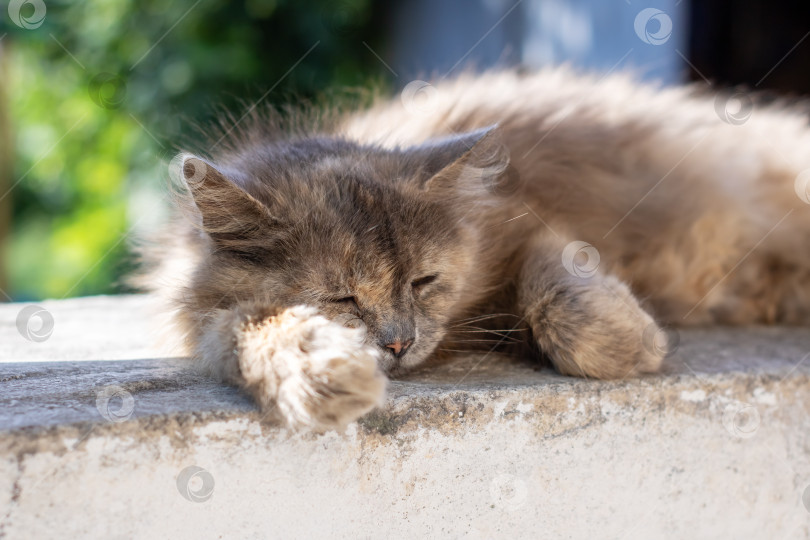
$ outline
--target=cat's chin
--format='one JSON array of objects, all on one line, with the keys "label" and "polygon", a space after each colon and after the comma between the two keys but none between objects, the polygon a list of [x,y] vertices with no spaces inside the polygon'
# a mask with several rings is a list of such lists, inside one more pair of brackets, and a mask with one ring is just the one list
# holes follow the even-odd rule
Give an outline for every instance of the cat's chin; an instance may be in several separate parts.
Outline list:
[{"label": "cat's chin", "polygon": [[389,377],[395,377],[403,374],[409,370],[403,366],[401,360],[397,358],[390,352],[381,350],[380,354],[377,361],[379,367],[383,373]]},{"label": "cat's chin", "polygon": [[409,357],[407,355],[403,358],[399,359],[389,352],[385,351],[380,354],[378,361],[378,365],[383,373],[390,378],[396,378],[407,374],[421,365],[426,362],[429,355],[420,354]]}]

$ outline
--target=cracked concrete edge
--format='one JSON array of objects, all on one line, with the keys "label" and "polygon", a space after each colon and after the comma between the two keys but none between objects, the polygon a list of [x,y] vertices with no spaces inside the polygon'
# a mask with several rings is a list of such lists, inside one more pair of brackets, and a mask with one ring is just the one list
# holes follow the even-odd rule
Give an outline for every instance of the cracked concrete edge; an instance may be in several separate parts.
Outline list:
[{"label": "cracked concrete edge", "polygon": [[[435,430],[444,435],[461,435],[468,430],[485,429],[491,422],[509,422],[511,417],[519,417],[545,439],[558,437],[603,422],[606,415],[624,415],[645,423],[665,410],[720,423],[731,411],[751,405],[756,408],[760,422],[767,421],[768,415],[805,413],[810,420],[810,376],[801,374],[784,380],[774,375],[720,374],[696,385],[694,378],[681,375],[613,383],[581,381],[573,385],[565,383],[513,388],[480,388],[475,391],[428,388],[416,394],[391,395],[384,405],[357,421],[357,436],[381,444],[427,430]],[[317,439],[319,434],[293,434],[258,411],[223,411],[181,412],[136,417],[119,423],[103,421],[47,426],[31,426],[0,432],[0,454],[21,459],[27,454],[47,451],[58,455],[81,449],[92,437],[114,437],[136,441],[164,437],[178,447],[195,444],[195,432],[208,426],[236,421],[245,425],[248,432],[268,439],[301,436]]]},{"label": "cracked concrete edge", "polygon": [[[340,434],[290,433],[252,411],[237,410],[159,414],[132,418],[123,422],[89,422],[24,428],[0,433],[0,537],[49,536],[57,531],[86,537],[212,537],[233,534],[236,522],[243,537],[330,535],[341,538],[458,536],[536,538],[539,530],[547,537],[684,537],[699,531],[701,537],[808,534],[810,521],[801,506],[801,492],[810,481],[810,374],[796,373],[787,378],[765,373],[720,373],[701,378],[677,375],[622,382],[570,381],[561,378],[546,384],[459,389],[412,383],[396,384],[386,404]],[[216,476],[216,498],[203,505],[186,501],[174,485],[180,471],[190,464],[199,464]],[[753,433],[735,431],[735,413],[754,407]],[[74,519],[78,514],[92,516],[92,520]],[[312,500],[318,501],[318,512],[312,513]]]}]

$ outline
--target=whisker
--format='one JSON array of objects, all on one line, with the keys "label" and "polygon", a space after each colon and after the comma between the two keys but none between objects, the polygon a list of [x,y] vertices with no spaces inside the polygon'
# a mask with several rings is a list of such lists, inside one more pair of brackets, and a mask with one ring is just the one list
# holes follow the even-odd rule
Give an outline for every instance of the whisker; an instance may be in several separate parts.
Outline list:
[{"label": "whisker", "polygon": [[505,312],[500,313],[487,313],[473,316],[467,318],[457,319],[457,321],[465,321],[472,320],[484,317],[501,316],[515,316],[514,314]]},{"label": "whisker", "polygon": [[504,343],[502,342],[511,343],[521,343],[521,341],[516,339],[512,339],[508,342],[506,337],[499,339],[461,340],[452,339],[452,338],[448,339],[449,342],[454,343]]},{"label": "whisker", "polygon": [[514,314],[508,313],[492,313],[494,314],[489,314],[472,317],[465,319],[459,319],[452,322],[456,323],[452,326],[465,326],[471,323],[494,318],[499,317],[504,317],[509,316],[518,318],[518,316]]},{"label": "whisker", "polygon": [[528,330],[528,328],[520,329],[500,330],[502,331],[495,330],[491,330],[480,328],[473,330],[449,330],[448,335],[452,338],[452,334],[457,333],[485,333],[494,335],[499,337],[503,339],[509,339],[516,343],[522,341],[508,334],[511,332]]},{"label": "whisker", "polygon": [[493,313],[489,314],[476,315],[468,318],[458,319],[454,322],[466,322],[468,321],[473,322],[476,320],[490,318],[500,316],[515,316],[514,314],[508,313]]},{"label": "whisker", "polygon": [[454,332],[463,333],[473,333],[486,332],[491,333],[500,332],[507,333],[512,332],[525,331],[529,330],[528,328],[512,329],[491,329],[493,330],[477,327],[470,327],[473,328],[478,328],[473,330],[454,330]]}]

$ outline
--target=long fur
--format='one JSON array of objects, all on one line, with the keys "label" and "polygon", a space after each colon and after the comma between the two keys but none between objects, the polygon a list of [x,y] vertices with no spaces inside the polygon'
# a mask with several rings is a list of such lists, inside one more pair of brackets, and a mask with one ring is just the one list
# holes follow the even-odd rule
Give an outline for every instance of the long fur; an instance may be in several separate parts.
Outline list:
[{"label": "long fur", "polygon": [[[517,343],[546,357],[564,374],[611,379],[657,371],[666,352],[659,325],[810,323],[810,214],[805,170],[810,169],[810,138],[804,106],[772,100],[739,117],[730,107],[731,94],[713,95],[694,87],[657,88],[618,74],[601,79],[559,68],[527,75],[509,71],[465,76],[420,88],[424,102],[410,92],[349,114],[315,113],[288,117],[255,113],[224,123],[222,131],[211,136],[213,151],[179,158],[175,168],[181,183],[177,204],[184,215],[145,257],[153,263],[139,281],[166,299],[174,314],[174,331],[210,371],[251,391],[261,405],[281,404],[289,424],[324,428],[343,425],[378,402],[382,391],[370,368],[397,375],[441,351]],[[256,336],[274,336],[274,329],[256,329],[293,316],[328,321],[335,338],[336,357],[355,358],[356,387],[298,351],[297,365],[308,365],[301,385],[323,389],[311,403],[290,405],[279,392],[280,382],[256,380],[256,365],[278,365],[279,353]],[[370,352],[356,356],[356,327],[360,326]],[[301,322],[301,342],[316,340]],[[302,413],[322,409],[321,420]],[[404,355],[391,352],[412,341]]]}]

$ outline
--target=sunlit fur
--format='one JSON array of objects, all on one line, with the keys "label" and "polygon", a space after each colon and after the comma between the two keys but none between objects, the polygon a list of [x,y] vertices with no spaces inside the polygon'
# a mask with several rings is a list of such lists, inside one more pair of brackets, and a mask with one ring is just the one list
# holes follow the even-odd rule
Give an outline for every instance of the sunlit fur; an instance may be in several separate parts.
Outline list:
[{"label": "sunlit fur", "polygon": [[[810,258],[807,254],[810,210],[796,192],[795,178],[810,165],[810,134],[804,114],[783,104],[758,105],[744,122],[727,123],[717,109],[725,101],[696,87],[660,89],[637,84],[626,76],[587,77],[561,69],[532,74],[500,72],[436,83],[417,105],[400,96],[322,124],[312,123],[287,129],[256,116],[244,120],[206,157],[183,156],[177,164],[187,181],[179,196],[180,217],[159,246],[145,252],[155,269],[140,280],[174,306],[175,331],[209,370],[248,389],[264,407],[282,403],[289,424],[326,428],[342,425],[374,406],[384,389],[368,371],[371,364],[392,375],[419,364],[438,351],[468,349],[468,345],[529,344],[522,350],[549,358],[563,374],[600,378],[627,377],[658,370],[666,347],[651,340],[658,329],[652,318],[670,325],[776,323],[810,323]],[[340,376],[324,367],[306,367],[308,380],[321,382],[310,403],[300,391],[293,405],[269,380],[287,372],[280,367],[256,371],[256,364],[279,365],[278,354],[255,335],[270,335],[295,305],[296,312],[337,322],[300,326],[301,340],[321,351],[324,332],[363,332],[367,352],[334,350],[336,357],[353,359]],[[599,268],[582,276],[566,267],[562,253],[572,241],[587,242],[599,251]],[[385,343],[413,333],[414,343],[401,358],[395,357]],[[411,283],[428,275],[436,280],[415,289]],[[356,338],[333,339],[338,349]],[[356,370],[356,389],[346,380]],[[306,345],[294,353],[307,356]]]}]

